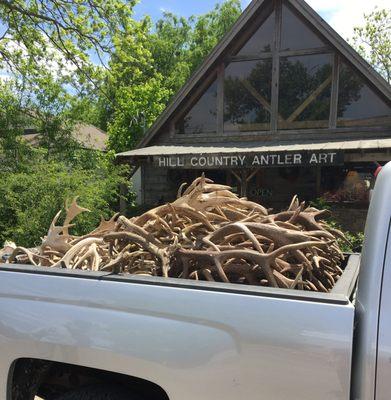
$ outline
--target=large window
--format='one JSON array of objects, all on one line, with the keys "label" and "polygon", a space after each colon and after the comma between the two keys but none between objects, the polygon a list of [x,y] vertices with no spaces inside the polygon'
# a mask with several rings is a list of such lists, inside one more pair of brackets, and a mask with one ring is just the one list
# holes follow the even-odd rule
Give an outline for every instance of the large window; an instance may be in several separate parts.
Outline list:
[{"label": "large window", "polygon": [[271,89],[272,59],[265,60],[261,60],[241,62],[233,62],[226,68],[224,90],[225,95],[224,104],[224,131],[261,131],[270,129],[271,97]]},{"label": "large window", "polygon": [[214,133],[217,133],[217,83],[215,80],[187,113],[187,114],[180,118],[175,125],[175,129],[176,133],[181,134]]},{"label": "large window", "polygon": [[305,128],[312,128],[327,127],[329,123],[330,106],[332,73],[332,56],[325,54],[319,54],[317,55],[291,57],[283,57],[280,59],[279,110],[279,120],[278,125],[280,129]]},{"label": "large window", "polygon": [[239,32],[231,48],[224,49],[226,56],[212,72],[216,79],[196,97],[189,95],[189,103],[179,110],[175,122],[175,133],[180,134],[230,134],[271,131],[331,129],[349,127],[391,125],[391,109],[389,104],[364,77],[355,71],[355,65],[349,66],[342,61],[342,57],[319,32],[316,27],[305,21],[299,12],[287,0],[268,2],[276,6],[274,10],[267,7],[254,18],[247,28],[248,32]]},{"label": "large window", "polygon": [[317,36],[315,32],[308,27],[289,7],[283,4],[282,11],[282,21],[281,44],[281,50],[285,51],[290,50],[296,50],[314,48],[318,48],[325,45],[323,41]]},{"label": "large window", "polygon": [[340,70],[338,105],[338,119],[337,123],[338,127],[351,126],[380,125],[384,124],[391,125],[391,109],[368,85],[364,83],[363,79],[349,67],[345,64],[342,64]]},{"label": "large window", "polygon": [[238,53],[237,56],[242,57],[252,57],[263,53],[272,51],[274,32],[275,18],[275,14],[273,11],[269,16],[264,22],[257,30],[242,48]]}]

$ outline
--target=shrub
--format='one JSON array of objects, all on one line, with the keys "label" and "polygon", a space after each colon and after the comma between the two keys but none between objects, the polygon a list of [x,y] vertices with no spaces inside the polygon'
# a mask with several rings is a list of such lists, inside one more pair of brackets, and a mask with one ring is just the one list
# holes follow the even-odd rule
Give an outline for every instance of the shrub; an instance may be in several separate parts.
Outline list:
[{"label": "shrub", "polygon": [[[327,218],[325,222],[332,228],[337,229],[343,232],[348,242],[344,241],[345,240],[338,239],[338,243],[342,251],[346,253],[355,252],[361,252],[363,244],[364,238],[364,233],[362,232],[354,233],[349,231],[343,230],[340,224],[335,220],[331,217]],[[324,209],[330,209],[329,205],[325,199],[320,197],[310,202],[311,206],[321,210]]]},{"label": "shrub", "polygon": [[[21,246],[29,247],[37,245],[46,234],[53,218],[59,210],[63,208],[66,200],[71,200],[78,195],[78,204],[91,210],[91,213],[84,213],[78,217],[71,232],[75,234],[83,234],[94,229],[99,223],[100,217],[109,218],[115,213],[119,202],[119,185],[124,184],[130,185],[124,177],[124,169],[113,165],[111,160],[106,156],[90,154],[90,157],[95,157],[94,162],[90,164],[90,168],[85,168],[85,161],[75,162],[71,165],[66,162],[38,160],[26,170],[20,170],[13,172],[0,172],[1,185],[0,190],[0,245],[6,240],[11,240]],[[127,201],[132,201],[131,195]],[[59,220],[64,218],[64,212]]]}]

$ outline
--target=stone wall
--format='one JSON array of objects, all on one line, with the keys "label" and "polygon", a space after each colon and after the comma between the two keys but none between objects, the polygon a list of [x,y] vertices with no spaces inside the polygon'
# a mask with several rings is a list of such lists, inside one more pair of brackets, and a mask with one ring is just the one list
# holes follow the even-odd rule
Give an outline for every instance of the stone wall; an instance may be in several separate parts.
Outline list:
[{"label": "stone wall", "polygon": [[354,233],[363,232],[365,227],[366,219],[368,210],[368,206],[362,205],[358,205],[346,203],[331,204],[332,218],[340,224],[343,229]]},{"label": "stone wall", "polygon": [[142,167],[142,183],[143,203],[147,206],[155,206],[166,203],[175,199],[178,188],[181,183],[180,181],[176,182],[171,173],[169,173],[168,169],[162,168],[157,168],[150,165],[146,165]]}]

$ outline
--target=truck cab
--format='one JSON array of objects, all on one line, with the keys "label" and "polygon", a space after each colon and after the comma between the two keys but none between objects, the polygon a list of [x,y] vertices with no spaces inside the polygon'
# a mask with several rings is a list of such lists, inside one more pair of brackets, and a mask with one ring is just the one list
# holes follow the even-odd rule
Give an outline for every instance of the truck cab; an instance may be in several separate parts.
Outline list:
[{"label": "truck cab", "polygon": [[296,290],[153,277],[121,276],[106,273],[6,264],[0,266],[0,399],[15,400],[34,399],[36,395],[45,400],[121,399],[158,400],[266,399],[281,400],[385,400],[389,398],[391,370],[391,230],[391,162],[379,174],[369,212],[362,257],[350,254],[342,276],[330,293],[319,293]]},{"label": "truck cab", "polygon": [[352,373],[353,371],[352,394],[352,399],[371,399],[382,400],[389,399],[391,370],[391,233],[391,163],[388,163],[379,174],[371,202],[366,225],[364,246],[362,254],[357,294],[355,300],[355,322]]}]

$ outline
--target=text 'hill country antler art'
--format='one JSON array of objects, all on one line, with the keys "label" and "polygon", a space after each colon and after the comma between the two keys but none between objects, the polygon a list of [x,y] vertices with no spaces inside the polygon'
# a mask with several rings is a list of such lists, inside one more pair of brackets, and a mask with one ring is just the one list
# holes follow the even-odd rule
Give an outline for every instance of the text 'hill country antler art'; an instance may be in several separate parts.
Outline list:
[{"label": "text 'hill country antler art'", "polygon": [[345,239],[343,234],[319,220],[327,211],[304,206],[295,196],[287,211],[271,214],[262,206],[234,194],[229,186],[216,184],[202,176],[185,189],[186,184],[182,185],[174,202],[163,205],[131,219],[116,214],[108,221],[103,220],[95,230],[80,238],[69,233],[73,220],[82,212],[87,210],[77,205],[76,198],[66,210],[66,216],[62,226],[57,226],[60,211],[55,217],[46,236],[39,247],[32,249],[15,247],[7,262],[29,263],[37,266],[58,267],[128,274],[169,277],[230,283],[236,283],[326,292],[330,291],[342,273],[341,266],[343,255],[337,243],[337,238]]}]

